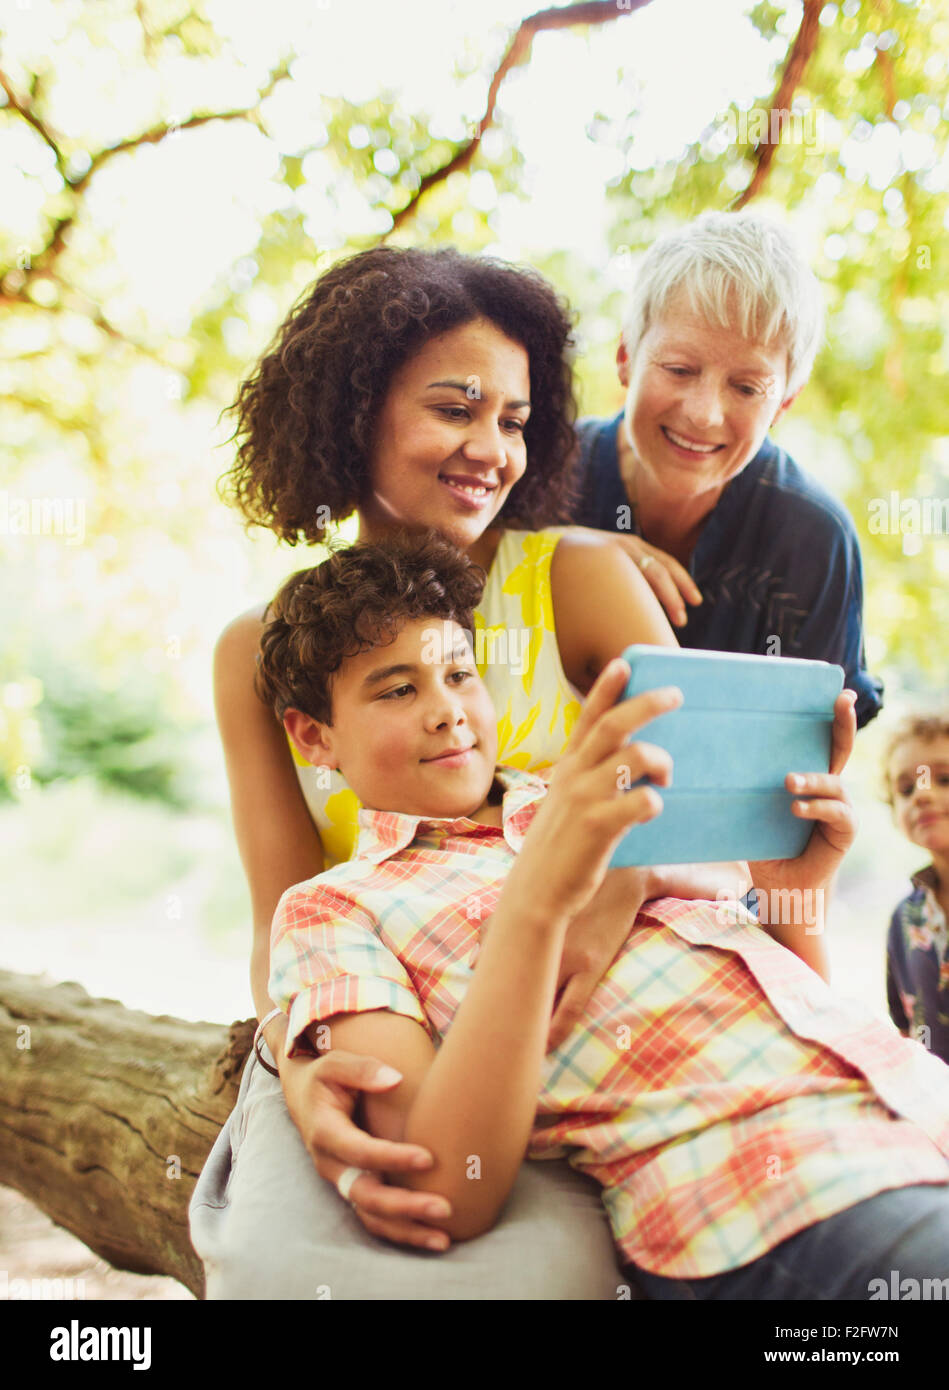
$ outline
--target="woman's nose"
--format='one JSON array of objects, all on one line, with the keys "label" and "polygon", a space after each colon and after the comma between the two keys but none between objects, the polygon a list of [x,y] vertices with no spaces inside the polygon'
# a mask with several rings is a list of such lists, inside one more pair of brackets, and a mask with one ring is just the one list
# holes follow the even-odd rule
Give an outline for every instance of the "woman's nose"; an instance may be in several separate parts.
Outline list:
[{"label": "woman's nose", "polygon": [[461,452],[465,458],[483,465],[503,467],[506,461],[506,443],[496,420],[482,418],[474,420],[466,433]]},{"label": "woman's nose", "polygon": [[716,427],[723,423],[724,415],[718,386],[710,381],[699,381],[694,383],[685,401],[686,415],[697,427],[704,429]]}]

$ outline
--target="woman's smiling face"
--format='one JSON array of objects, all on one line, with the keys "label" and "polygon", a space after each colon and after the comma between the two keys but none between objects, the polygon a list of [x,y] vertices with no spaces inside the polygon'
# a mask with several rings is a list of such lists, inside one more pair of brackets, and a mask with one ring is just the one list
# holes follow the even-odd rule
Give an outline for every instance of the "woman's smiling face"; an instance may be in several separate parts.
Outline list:
[{"label": "woman's smiling face", "polygon": [[362,539],[374,539],[396,525],[415,529],[432,526],[461,549],[467,550],[492,523],[527,465],[524,431],[530,412],[529,362],[526,350],[486,319],[476,319],[431,339],[394,373],[376,425],[370,456],[370,492],[360,510]]},{"label": "woman's smiling face", "polygon": [[782,344],[749,342],[736,331],[711,322],[692,308],[685,293],[673,294],[661,315],[648,328],[631,359],[623,343],[616,357],[620,378],[627,391],[625,423],[637,464],[655,490],[686,499],[698,499],[704,491],[720,490],[753,459],[778,414],[786,407],[787,353]]}]

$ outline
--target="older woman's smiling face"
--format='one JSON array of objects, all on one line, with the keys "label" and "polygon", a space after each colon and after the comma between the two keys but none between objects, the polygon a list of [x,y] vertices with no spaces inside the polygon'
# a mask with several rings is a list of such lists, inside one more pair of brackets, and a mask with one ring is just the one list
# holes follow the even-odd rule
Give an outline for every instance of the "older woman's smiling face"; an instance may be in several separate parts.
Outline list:
[{"label": "older woman's smiling face", "polygon": [[745,339],[738,331],[717,325],[692,308],[684,292],[671,296],[664,311],[648,328],[631,359],[622,343],[617,356],[620,379],[627,390],[625,425],[642,480],[654,490],[694,501],[709,492],[712,505],[722,489],[753,458],[778,415],[792,402],[785,399],[787,379],[787,351],[782,343],[762,344]]}]

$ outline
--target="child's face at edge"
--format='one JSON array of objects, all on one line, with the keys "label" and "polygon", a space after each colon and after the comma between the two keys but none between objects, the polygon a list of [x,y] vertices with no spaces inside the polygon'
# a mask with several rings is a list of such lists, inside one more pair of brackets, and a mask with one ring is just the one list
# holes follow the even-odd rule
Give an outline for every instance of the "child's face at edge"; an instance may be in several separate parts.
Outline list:
[{"label": "child's face at edge", "polygon": [[[497,717],[489,693],[479,677],[465,632],[457,623],[429,617],[406,622],[394,641],[346,659],[332,681],[333,724],[321,724],[297,711],[288,711],[284,722],[300,753],[312,763],[339,769],[365,807],[433,818],[460,818],[482,810],[492,786],[497,755]],[[450,758],[441,757],[450,749],[466,750]]]},{"label": "child's face at edge", "polygon": [[911,842],[924,848],[944,864],[949,863],[949,737],[942,736],[934,738],[911,738],[897,745],[890,757],[887,773],[895,820],[898,827]]}]

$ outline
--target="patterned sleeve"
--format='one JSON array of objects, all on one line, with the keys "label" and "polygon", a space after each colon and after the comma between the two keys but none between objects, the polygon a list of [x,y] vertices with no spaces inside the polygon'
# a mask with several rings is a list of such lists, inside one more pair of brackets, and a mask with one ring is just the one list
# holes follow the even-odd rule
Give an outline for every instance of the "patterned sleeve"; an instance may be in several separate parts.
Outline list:
[{"label": "patterned sleeve", "polygon": [[309,1024],[337,1014],[387,1009],[418,1021],[431,1036],[431,1030],[404,965],[377,937],[372,918],[342,893],[328,885],[315,883],[289,889],[279,902],[272,926],[269,990],[273,1002],[289,1014],[287,1053],[291,1058],[300,1051],[296,1043]]},{"label": "patterned sleeve", "polygon": [[903,1032],[909,1032],[912,1023],[907,1017],[903,1002],[903,992],[900,986],[899,972],[902,961],[902,934],[901,905],[893,914],[888,933],[886,983],[889,1014],[895,1026]]}]

